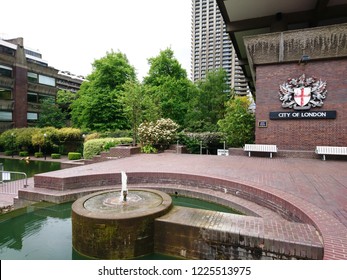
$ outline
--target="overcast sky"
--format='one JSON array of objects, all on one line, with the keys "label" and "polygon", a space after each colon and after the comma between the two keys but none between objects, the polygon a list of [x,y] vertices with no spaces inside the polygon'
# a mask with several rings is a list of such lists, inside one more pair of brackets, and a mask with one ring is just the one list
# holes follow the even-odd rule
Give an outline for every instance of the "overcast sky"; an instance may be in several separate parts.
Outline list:
[{"label": "overcast sky", "polygon": [[1,2],[0,23],[0,37],[24,37],[24,46],[40,50],[43,56],[50,66],[60,70],[66,70],[78,75],[87,75],[91,73],[92,69],[91,65],[94,60],[105,56],[107,51],[113,50],[125,53],[131,65],[135,67],[140,80],[147,74],[149,67],[147,59],[158,55],[160,51],[170,47],[190,78],[191,0],[96,0],[17,0]]}]

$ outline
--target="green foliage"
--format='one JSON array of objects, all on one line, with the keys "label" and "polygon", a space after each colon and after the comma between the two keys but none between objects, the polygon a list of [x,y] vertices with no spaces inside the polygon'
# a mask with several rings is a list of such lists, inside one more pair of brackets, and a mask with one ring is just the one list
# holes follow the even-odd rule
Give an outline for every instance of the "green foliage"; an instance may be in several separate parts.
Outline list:
[{"label": "green foliage", "polygon": [[30,150],[32,147],[32,135],[38,131],[40,129],[36,128],[18,128],[14,129],[11,129],[3,132],[0,136],[0,146],[5,150]]},{"label": "green foliage", "polygon": [[0,146],[5,150],[12,150],[16,151],[25,150],[29,152],[34,152],[35,149],[40,151],[44,147],[46,152],[50,151],[57,150],[60,146],[65,148],[68,143],[74,143],[74,148],[82,145],[83,140],[81,131],[79,129],[71,128],[63,128],[59,129],[52,127],[45,127],[43,128],[27,128],[11,129],[4,132],[0,135]]},{"label": "green foliage", "polygon": [[120,144],[128,144],[132,143],[132,138],[128,138],[124,137],[126,138],[106,138],[94,139],[87,141],[84,143],[84,147],[83,154],[85,159],[90,159],[97,155],[99,155],[102,151],[106,151],[112,147],[116,146]]},{"label": "green foliage", "polygon": [[61,107],[65,107],[65,108],[69,106],[76,98],[76,94],[70,91],[66,90],[60,90],[57,92],[56,103]]},{"label": "green foliage", "polygon": [[9,150],[5,150],[4,155],[6,156],[10,156],[15,154],[15,151]]},{"label": "green foliage", "polygon": [[46,152],[49,149],[57,148],[58,147],[57,142],[57,137],[58,129],[57,129],[53,127],[44,127],[46,128],[37,129],[32,135],[31,143],[34,147],[38,147],[39,148],[39,152],[41,152],[41,149],[44,148]]},{"label": "green foliage", "polygon": [[98,139],[100,138],[100,134],[98,133],[90,133],[92,134],[87,134],[84,139],[85,143],[86,142],[93,139]]},{"label": "green foliage", "polygon": [[68,155],[68,160],[78,160],[82,158],[82,154],[77,152],[69,152]]},{"label": "green foliage", "polygon": [[170,118],[180,125],[183,125],[188,109],[189,97],[189,93],[194,86],[191,81],[187,78],[187,74],[175,57],[173,52],[170,48],[160,52],[160,54],[156,57],[148,59],[150,66],[149,74],[144,79],[144,84],[146,96],[149,96],[148,101],[155,105],[155,107],[151,106],[151,112],[154,112],[155,118],[144,118],[144,120],[151,121],[160,117],[165,118]]},{"label": "green foliage", "polygon": [[136,79],[135,71],[134,67],[129,64],[128,60],[124,54],[111,51],[107,53],[105,57],[94,61],[92,74],[87,77],[87,81],[83,82],[77,94],[77,98],[71,105],[71,110],[72,121],[74,125],[85,130],[100,131],[119,129],[125,129],[129,128],[129,123],[125,115],[120,97],[125,83]]},{"label": "green foliage", "polygon": [[197,132],[212,131],[218,131],[217,121],[224,117],[225,109],[225,103],[230,96],[230,89],[227,83],[227,77],[226,73],[223,69],[219,69],[208,72],[205,80],[199,81],[197,84],[197,89],[191,93],[188,113],[185,119],[185,126],[188,130]]},{"label": "green foliage", "polygon": [[140,125],[138,130],[139,132],[139,136],[142,146],[151,145],[161,150],[163,150],[169,146],[175,140],[176,132],[179,126],[175,122],[170,119],[165,119],[161,118],[155,122],[145,122]]},{"label": "green foliage", "polygon": [[42,158],[43,157],[43,153],[41,152],[35,152],[34,154],[35,158]]},{"label": "green foliage", "polygon": [[174,53],[169,47],[165,50],[160,52],[160,53],[157,57],[149,58],[148,60],[150,67],[148,74],[144,79],[145,84],[157,85],[161,85],[161,79],[164,77],[170,77],[174,78],[178,80],[187,77],[187,73],[181,66],[177,59],[174,57]]},{"label": "green foliage", "polygon": [[195,154],[200,153],[200,149],[201,145],[206,148],[210,151],[216,150],[221,144],[222,143],[224,138],[224,134],[220,132],[203,132],[199,133],[195,132],[196,133],[188,132],[181,132],[179,135],[179,142],[187,147],[188,151]]},{"label": "green foliage", "polygon": [[250,102],[247,97],[236,97],[230,100],[226,104],[226,113],[224,118],[218,121],[218,124],[221,132],[222,132],[226,135],[227,143],[233,147],[242,147],[245,143],[254,143],[255,118],[254,114],[249,111]]},{"label": "green foliage", "polygon": [[37,127],[46,127],[50,126],[58,128],[64,127],[65,126],[66,118],[66,113],[62,111],[62,109],[57,105],[50,99],[44,99],[40,105],[40,111],[39,118],[36,124]]},{"label": "green foliage", "polygon": [[67,142],[68,141],[82,141],[82,133],[80,129],[76,128],[65,127],[58,130],[57,131],[57,136],[60,142],[63,143]]},{"label": "green foliage", "polygon": [[61,155],[56,153],[52,153],[51,156],[52,159],[60,159],[61,157]]},{"label": "green foliage", "polygon": [[148,145],[143,146],[141,149],[142,152],[148,154],[153,153],[157,153],[158,151],[156,148],[151,145],[148,144]]},{"label": "green foliage", "polygon": [[19,154],[20,157],[25,157],[29,156],[29,152],[27,151],[20,151]]}]

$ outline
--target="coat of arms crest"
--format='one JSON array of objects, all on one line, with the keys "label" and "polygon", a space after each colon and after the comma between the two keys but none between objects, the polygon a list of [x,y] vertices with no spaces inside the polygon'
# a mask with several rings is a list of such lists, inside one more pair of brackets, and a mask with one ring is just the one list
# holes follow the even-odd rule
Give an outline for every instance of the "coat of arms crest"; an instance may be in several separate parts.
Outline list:
[{"label": "coat of arms crest", "polygon": [[282,108],[289,108],[297,110],[307,110],[313,107],[323,107],[323,102],[326,97],[327,93],[326,87],[326,83],[313,77],[306,78],[304,73],[303,75],[296,79],[291,77],[287,82],[280,85],[279,90],[279,95],[282,102]]}]

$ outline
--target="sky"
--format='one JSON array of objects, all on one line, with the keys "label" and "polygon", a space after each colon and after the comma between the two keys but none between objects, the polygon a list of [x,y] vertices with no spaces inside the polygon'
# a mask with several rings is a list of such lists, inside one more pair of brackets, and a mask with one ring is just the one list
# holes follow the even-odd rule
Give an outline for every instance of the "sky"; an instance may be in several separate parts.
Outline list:
[{"label": "sky", "polygon": [[148,59],[157,56],[162,49],[171,48],[175,56],[190,77],[191,20],[191,0],[185,0],[92,0],[18,0],[1,2],[0,21],[0,37],[5,38],[24,37],[24,46],[39,50],[42,54],[42,59],[47,61],[49,65],[57,69],[69,71],[74,74],[86,76],[92,72],[92,63],[97,59],[104,57],[106,53],[112,50],[116,52],[120,51],[126,55],[131,65],[135,67],[139,80],[146,76],[149,70]]}]

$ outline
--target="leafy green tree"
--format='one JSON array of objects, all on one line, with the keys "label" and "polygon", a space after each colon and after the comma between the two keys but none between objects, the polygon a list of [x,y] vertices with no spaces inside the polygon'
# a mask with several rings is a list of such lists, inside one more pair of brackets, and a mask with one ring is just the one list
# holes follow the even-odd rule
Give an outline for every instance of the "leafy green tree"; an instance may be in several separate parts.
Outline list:
[{"label": "leafy green tree", "polygon": [[74,125],[86,130],[90,130],[101,131],[119,129],[127,129],[130,125],[125,115],[123,108],[123,104],[120,97],[121,93],[124,89],[124,84],[128,81],[136,81],[136,76],[134,67],[130,65],[128,59],[123,53],[111,51],[107,53],[105,57],[94,61],[93,66],[93,72],[87,77],[87,81],[83,82],[77,94],[77,99],[71,105],[71,110],[72,121]]},{"label": "leafy green tree", "polygon": [[72,103],[76,98],[77,97],[76,93],[72,92],[68,90],[60,90],[57,92],[56,103],[59,107],[66,115],[66,120],[69,122],[71,119],[71,109],[70,107]]},{"label": "leafy green tree", "polygon": [[138,128],[141,122],[145,121],[149,121],[157,119],[159,115],[155,105],[149,97],[149,96],[145,94],[145,86],[136,81],[129,81],[124,84],[124,89],[122,97],[122,101],[124,106],[124,111],[128,119],[131,124],[133,136],[133,145],[137,144],[138,134]]},{"label": "leafy green tree", "polygon": [[58,128],[64,127],[66,123],[66,113],[61,110],[57,104],[56,105],[53,99],[45,99],[41,102],[40,107],[40,111],[38,120],[36,124],[37,127],[46,127],[50,126]]},{"label": "leafy green tree", "polygon": [[159,110],[160,117],[169,118],[181,125],[183,124],[188,110],[189,94],[190,91],[193,86],[192,82],[187,77],[186,69],[185,71],[175,57],[173,51],[169,48],[160,52],[159,56],[148,59],[150,65],[150,69],[147,76],[144,79],[144,84],[146,88],[146,91],[150,98],[156,105]]},{"label": "leafy green tree", "polygon": [[191,96],[191,99],[188,116],[186,120],[186,127],[193,131],[218,131],[217,121],[224,117],[225,109],[225,102],[230,98],[230,89],[227,83],[227,73],[221,68],[219,69],[208,72],[205,80],[197,81],[197,90],[195,94]]},{"label": "leafy green tree", "polygon": [[229,100],[226,104],[226,113],[224,118],[218,121],[218,125],[220,129],[226,136],[227,143],[233,147],[242,147],[245,143],[254,143],[255,118],[254,114],[249,110],[250,101],[249,101],[248,97],[236,97]]}]

